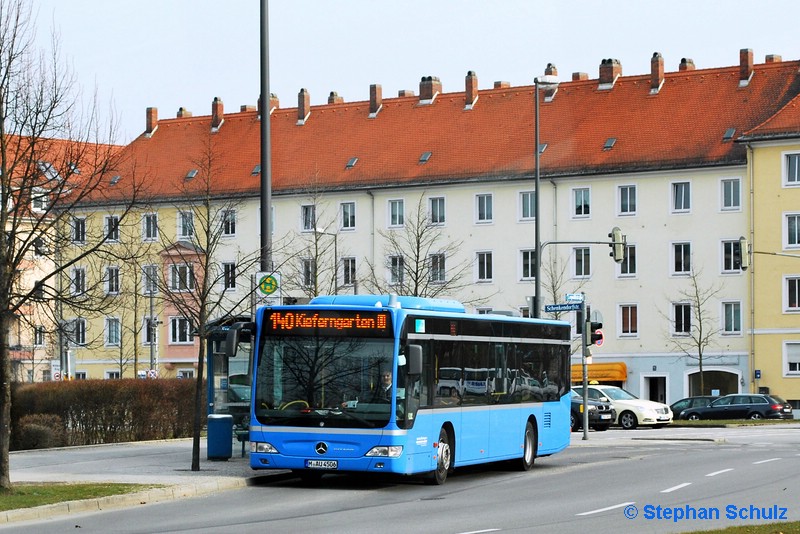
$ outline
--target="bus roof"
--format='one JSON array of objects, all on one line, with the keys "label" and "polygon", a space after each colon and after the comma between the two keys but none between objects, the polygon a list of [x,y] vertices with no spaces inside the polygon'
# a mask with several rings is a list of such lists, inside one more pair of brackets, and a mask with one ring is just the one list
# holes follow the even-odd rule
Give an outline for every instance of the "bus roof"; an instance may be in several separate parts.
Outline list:
[{"label": "bus roof", "polygon": [[387,295],[328,295],[326,296],[318,296],[312,299],[309,304],[316,305],[359,306],[384,307],[456,313],[466,313],[465,308],[462,303],[451,299],[441,299],[409,296]]}]

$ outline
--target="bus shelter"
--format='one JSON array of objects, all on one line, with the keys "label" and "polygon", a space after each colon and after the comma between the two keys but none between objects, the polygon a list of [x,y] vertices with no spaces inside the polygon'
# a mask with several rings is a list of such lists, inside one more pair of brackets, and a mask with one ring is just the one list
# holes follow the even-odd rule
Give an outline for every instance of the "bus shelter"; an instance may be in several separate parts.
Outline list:
[{"label": "bus shelter", "polygon": [[242,452],[248,436],[251,377],[251,352],[249,340],[244,339],[240,342],[237,353],[230,357],[226,356],[224,346],[228,331],[234,323],[252,320],[249,316],[229,316],[211,322],[206,325],[207,379],[207,452],[209,460],[228,460],[232,455],[232,444],[235,436],[242,444]]}]

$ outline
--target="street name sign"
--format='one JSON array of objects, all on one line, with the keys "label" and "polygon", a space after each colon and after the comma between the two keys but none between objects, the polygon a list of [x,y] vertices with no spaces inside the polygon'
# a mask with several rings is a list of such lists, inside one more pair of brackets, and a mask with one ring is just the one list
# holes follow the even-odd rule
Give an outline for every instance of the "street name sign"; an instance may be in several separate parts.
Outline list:
[{"label": "street name sign", "polygon": [[583,307],[581,303],[568,303],[564,304],[553,304],[544,306],[544,311],[548,313],[566,311],[570,311],[579,310]]}]

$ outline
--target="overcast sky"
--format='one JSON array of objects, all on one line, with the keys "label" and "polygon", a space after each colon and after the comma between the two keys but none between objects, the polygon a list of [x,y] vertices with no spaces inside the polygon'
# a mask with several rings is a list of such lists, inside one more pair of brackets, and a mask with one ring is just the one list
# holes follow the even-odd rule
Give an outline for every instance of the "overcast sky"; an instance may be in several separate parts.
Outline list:
[{"label": "overcast sky", "polygon": [[[682,57],[691,58],[698,69],[737,65],[741,48],[752,48],[756,63],[763,63],[767,54],[780,54],[784,60],[800,60],[800,40],[797,36],[800,0],[672,0],[656,2],[632,0],[269,0],[270,91],[278,95],[282,107],[296,107],[299,89],[308,88],[312,105],[324,104],[332,90],[348,101],[368,100],[370,83],[381,84],[384,98],[396,96],[399,89],[417,90],[421,76],[439,76],[445,92],[463,91],[466,71],[476,71],[480,88],[490,88],[497,79],[527,86],[550,63],[556,64],[561,79],[570,79],[573,72],[585,72],[596,79],[602,58],[620,59],[624,75],[648,74],[653,51],[663,54],[666,72],[676,71]],[[220,97],[230,113],[245,104],[255,105],[259,94],[260,0],[32,0],[42,47],[49,46],[50,30],[58,31],[62,56],[70,63],[86,95],[96,91],[103,111],[112,106],[120,125],[117,142],[127,143],[144,131],[146,107],[157,107],[160,119],[173,117],[181,106],[197,115],[210,115],[212,98]]]}]

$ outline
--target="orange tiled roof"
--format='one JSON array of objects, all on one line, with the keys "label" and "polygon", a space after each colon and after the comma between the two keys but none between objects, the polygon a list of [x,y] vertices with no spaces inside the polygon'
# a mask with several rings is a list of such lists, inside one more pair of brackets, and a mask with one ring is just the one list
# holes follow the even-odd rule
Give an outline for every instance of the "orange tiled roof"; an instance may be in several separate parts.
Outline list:
[{"label": "orange tiled roof", "polygon": [[[599,89],[598,78],[562,82],[552,101],[546,103],[540,90],[540,142],[548,145],[540,160],[542,176],[559,176],[745,163],[745,147],[722,137],[733,127],[735,139],[750,131],[800,131],[796,105],[800,88],[799,61],[756,64],[748,84],[740,86],[740,66],[665,73],[660,91],[651,95],[650,75],[620,76],[611,89]],[[421,105],[419,96],[384,98],[376,118],[369,118],[370,101],[338,103],[314,106],[304,124],[298,125],[298,108],[276,108],[271,117],[273,189],[276,193],[307,189],[315,180],[326,187],[351,188],[532,175],[534,167],[534,86],[482,89],[473,108],[465,111],[465,91],[439,94],[430,105]],[[200,162],[210,149],[214,154],[212,189],[215,194],[258,193],[260,177],[251,172],[260,162],[260,124],[256,110],[224,114],[224,122],[215,134],[211,131],[211,115],[160,120],[152,135],[141,135],[124,150],[126,164],[113,172],[120,175],[119,193],[138,178],[146,177],[149,195],[166,199],[187,187],[202,188],[203,179],[185,180],[188,171],[196,168],[203,177],[204,167]],[[608,138],[617,139],[612,148],[603,150]],[[426,164],[419,161],[424,152],[432,152]],[[349,159],[359,158],[353,168],[345,168]]]}]

